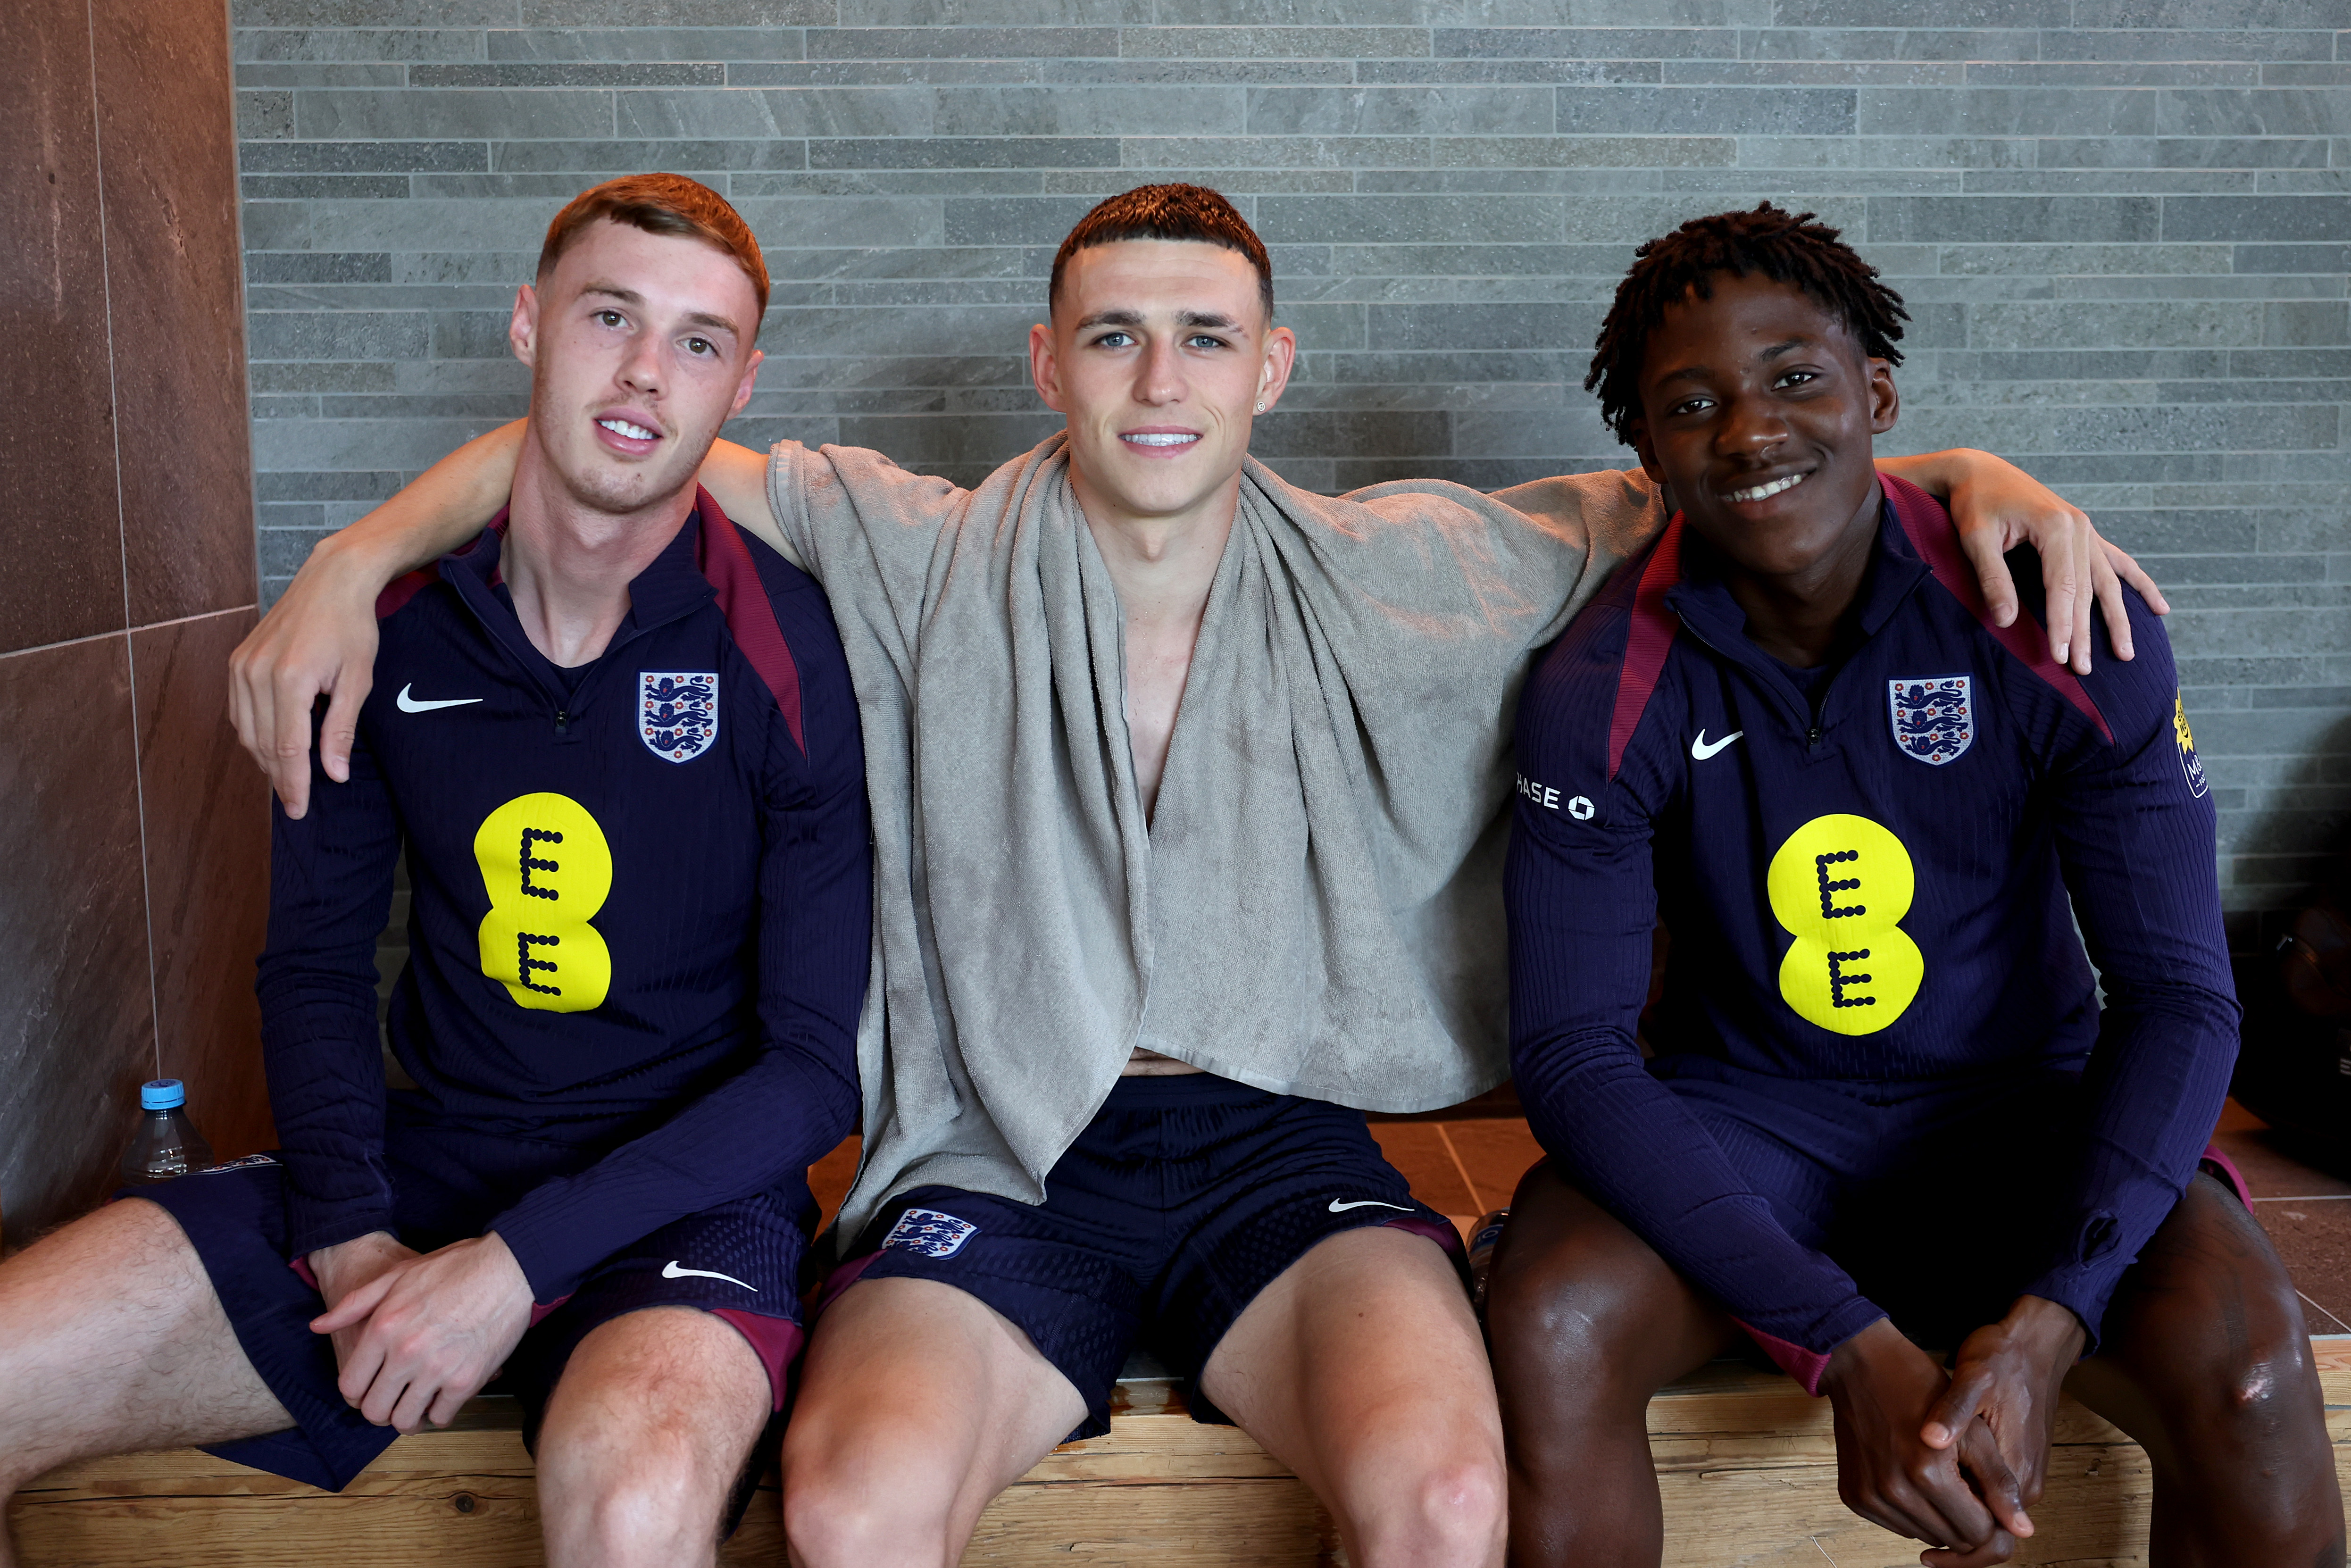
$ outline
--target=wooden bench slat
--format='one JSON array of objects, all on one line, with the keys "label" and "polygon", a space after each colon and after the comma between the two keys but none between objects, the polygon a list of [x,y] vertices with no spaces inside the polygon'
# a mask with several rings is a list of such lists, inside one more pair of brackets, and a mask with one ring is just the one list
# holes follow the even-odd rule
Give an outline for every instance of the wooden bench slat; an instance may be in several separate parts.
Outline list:
[{"label": "wooden bench slat", "polygon": [[[533,1471],[512,1401],[479,1400],[450,1429],[402,1438],[345,1492],[332,1495],[190,1450],[113,1457],[61,1467],[18,1494],[10,1512],[26,1568],[535,1568],[540,1559]],[[1110,1436],[1057,1448],[989,1508],[964,1560],[970,1568],[1048,1568],[1079,1559],[1096,1568],[1295,1568],[1342,1562],[1332,1526],[1303,1485],[1236,1428],[1193,1423],[1178,1385],[1150,1380],[1122,1384]],[[1837,1499],[1830,1408],[1778,1375],[1721,1363],[1661,1393],[1649,1406],[1649,1427],[1667,1509],[1667,1568],[1912,1568],[1917,1547],[1855,1518]],[[2018,1561],[2080,1568],[2143,1568],[2153,1478],[2144,1454],[2113,1427],[2069,1400],[2061,1414],[2039,1533]],[[721,1559],[732,1568],[783,1563],[779,1496],[771,1472]],[[2351,1336],[2315,1342],[2340,1472],[2351,1492]]]}]

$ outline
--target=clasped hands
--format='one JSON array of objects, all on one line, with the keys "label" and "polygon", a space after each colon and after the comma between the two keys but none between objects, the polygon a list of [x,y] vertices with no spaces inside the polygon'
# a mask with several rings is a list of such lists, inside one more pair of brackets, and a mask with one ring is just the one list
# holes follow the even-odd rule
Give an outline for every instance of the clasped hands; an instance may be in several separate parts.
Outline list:
[{"label": "clasped hands", "polygon": [[1834,1406],[1841,1498],[1854,1511],[1882,1528],[1929,1542],[1920,1560],[1928,1568],[1974,1568],[2007,1562],[2034,1528],[2026,1511],[2042,1496],[2060,1389],[2085,1342],[2083,1325],[2070,1310],[2043,1298],[2024,1295],[2001,1320],[1979,1329],[1962,1343],[1948,1374],[1883,1318],[1844,1343],[1833,1354],[1822,1384]]},{"label": "clasped hands", "polygon": [[312,1252],[307,1259],[329,1310],[308,1324],[313,1332],[331,1335],[340,1368],[339,1387],[348,1402],[371,1422],[411,1433],[428,1422],[445,1427],[467,1400],[499,1370],[529,1325],[533,1299],[528,1281],[504,1241],[493,1232],[421,1255],[381,1230]]}]

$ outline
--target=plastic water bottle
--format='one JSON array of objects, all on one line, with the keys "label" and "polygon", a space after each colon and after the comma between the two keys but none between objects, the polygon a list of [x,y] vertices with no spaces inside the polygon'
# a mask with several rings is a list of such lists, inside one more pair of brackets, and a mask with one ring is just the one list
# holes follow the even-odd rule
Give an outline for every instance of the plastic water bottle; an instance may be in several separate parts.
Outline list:
[{"label": "plastic water bottle", "polygon": [[120,1170],[123,1181],[131,1185],[161,1182],[211,1167],[214,1152],[186,1114],[184,1084],[178,1079],[149,1081],[141,1087],[141,1122],[122,1157]]}]

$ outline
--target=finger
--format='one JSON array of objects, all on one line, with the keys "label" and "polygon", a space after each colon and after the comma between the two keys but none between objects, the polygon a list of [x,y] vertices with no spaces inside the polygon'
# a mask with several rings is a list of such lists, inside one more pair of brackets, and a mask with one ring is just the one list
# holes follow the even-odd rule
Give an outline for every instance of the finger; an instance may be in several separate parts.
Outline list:
[{"label": "finger", "polygon": [[2020,1539],[2032,1536],[2035,1530],[2022,1501],[2022,1484],[2004,1456],[1991,1427],[1982,1419],[1970,1421],[1962,1429],[1959,1458],[1963,1471],[1973,1480],[1975,1491],[1998,1526]]},{"label": "finger", "polygon": [[[1988,1515],[1984,1516],[1981,1530],[1970,1531],[1953,1520],[1938,1502],[1942,1501],[1913,1477],[1908,1481],[1894,1480],[1879,1490],[1876,1511],[1864,1514],[1875,1524],[1934,1546],[1971,1547],[1982,1540],[1992,1527]],[[1958,1480],[1955,1469],[1952,1479],[1959,1492],[1967,1491],[1964,1483]]]},{"label": "finger", "polygon": [[373,1388],[384,1362],[383,1349],[373,1335],[362,1333],[356,1340],[338,1378],[338,1388],[350,1406],[360,1410]]},{"label": "finger", "polygon": [[408,1385],[392,1410],[391,1425],[402,1433],[413,1432],[423,1427],[425,1416],[441,1391],[438,1383],[429,1377],[421,1377]]},{"label": "finger", "polygon": [[1993,1377],[1984,1365],[1964,1364],[1931,1410],[1921,1430],[1921,1438],[1930,1448],[1947,1449],[1980,1413],[1991,1391]]},{"label": "finger", "polygon": [[1917,1501],[1910,1511],[1938,1528],[1935,1533],[1921,1535],[1923,1541],[1954,1549],[1970,1549],[1988,1541],[2000,1526],[1948,1453],[1911,1471],[1907,1478],[1917,1492]]},{"label": "finger", "polygon": [[270,751],[271,779],[289,819],[298,820],[305,812],[310,779],[309,758],[313,702],[319,690],[316,680],[282,668],[272,682],[272,724],[274,737]]},{"label": "finger", "polygon": [[2005,627],[2012,623],[2019,613],[2019,601],[2015,585],[2003,556],[2001,529],[1980,528],[1960,532],[1960,544],[1974,570],[1989,612],[1995,626]]},{"label": "finger", "polygon": [[329,1333],[355,1325],[369,1316],[381,1301],[397,1279],[400,1270],[389,1270],[365,1282],[347,1294],[333,1307],[311,1321],[310,1327],[313,1333]]},{"label": "finger", "polygon": [[1921,1553],[1921,1563],[1928,1568],[1984,1568],[2011,1561],[2018,1549],[2017,1541],[2004,1531],[1995,1531],[1991,1539],[1971,1549],[1936,1548]]},{"label": "finger", "polygon": [[2150,610],[2159,616],[2168,614],[2170,607],[2158,585],[2132,556],[2102,538],[2098,542],[2101,553],[2126,584],[2139,593]]},{"label": "finger", "polygon": [[2094,591],[2108,633],[2110,645],[2117,660],[2127,661],[2135,656],[2127,606],[2121,579],[2103,549],[2094,542],[2087,557]]},{"label": "finger", "polygon": [[346,669],[336,684],[319,733],[320,761],[329,777],[338,782],[350,781],[350,758],[361,705],[371,685],[371,677],[357,674]]},{"label": "finger", "polygon": [[266,773],[266,765],[257,738],[261,733],[255,724],[254,701],[249,672],[246,664],[244,644],[231,657],[231,676],[229,684],[229,716],[239,744]]},{"label": "finger", "polygon": [[2095,553],[2093,536],[2086,516],[2080,517],[2075,530],[2074,559],[2076,590],[2074,597],[2072,636],[2074,671],[2084,675],[2091,672],[2093,651],[2091,630],[2095,610],[2094,591],[2095,575],[2089,562]]},{"label": "finger", "polygon": [[2052,661],[2062,666],[2069,664],[2074,645],[2072,634],[2079,580],[2074,556],[2075,541],[2071,529],[2062,528],[2053,530],[2046,545],[2041,550],[2047,633]]},{"label": "finger", "polygon": [[392,1425],[393,1413],[407,1392],[407,1375],[400,1368],[387,1362],[371,1385],[358,1407],[361,1416],[374,1425],[382,1426]]}]

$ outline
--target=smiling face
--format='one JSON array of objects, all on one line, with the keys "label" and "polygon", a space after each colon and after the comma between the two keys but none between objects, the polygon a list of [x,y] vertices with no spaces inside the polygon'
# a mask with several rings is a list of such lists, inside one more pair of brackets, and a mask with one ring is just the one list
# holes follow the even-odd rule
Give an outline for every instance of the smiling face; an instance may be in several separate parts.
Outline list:
[{"label": "smiling face", "polygon": [[1049,326],[1032,327],[1030,348],[1035,382],[1046,403],[1067,417],[1072,476],[1083,505],[1098,523],[1185,519],[1233,500],[1258,403],[1270,407],[1286,382],[1296,347],[1291,333],[1267,321],[1256,271],[1246,256],[1218,245],[1196,241],[1125,240],[1087,247],[1071,257]]},{"label": "smiling face", "polygon": [[1646,471],[1669,489],[1689,525],[1740,568],[1759,578],[1801,582],[1857,550],[1865,557],[1875,532],[1878,495],[1872,437],[1895,424],[1899,403],[1886,361],[1867,359],[1840,317],[1799,288],[1762,276],[1713,275],[1710,299],[1687,295],[1647,336],[1639,382],[1642,413],[1628,429]]},{"label": "smiling face", "polygon": [[595,223],[574,241],[546,277],[519,291],[509,333],[516,354],[534,370],[529,436],[572,499],[596,511],[622,516],[661,505],[688,487],[724,422],[749,398],[761,356],[752,345],[758,324],[757,291],[734,257],[695,238],[657,235],[608,220]]}]

